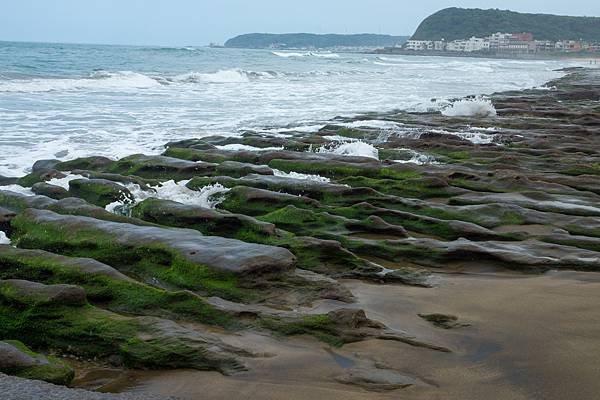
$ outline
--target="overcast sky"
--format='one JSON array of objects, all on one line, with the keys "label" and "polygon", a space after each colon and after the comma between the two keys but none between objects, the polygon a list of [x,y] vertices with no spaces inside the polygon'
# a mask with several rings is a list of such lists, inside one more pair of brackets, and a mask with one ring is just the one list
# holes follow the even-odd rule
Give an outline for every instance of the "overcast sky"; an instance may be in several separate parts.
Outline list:
[{"label": "overcast sky", "polygon": [[212,42],[222,42],[235,35],[252,32],[377,33],[404,35],[412,34],[422,19],[440,9],[451,6],[508,9],[525,12],[539,12],[569,15],[600,16],[600,0],[503,0],[499,1],[469,0],[423,0],[413,1],[391,0],[170,0],[0,0],[0,40],[122,44],[191,45],[203,45]]}]

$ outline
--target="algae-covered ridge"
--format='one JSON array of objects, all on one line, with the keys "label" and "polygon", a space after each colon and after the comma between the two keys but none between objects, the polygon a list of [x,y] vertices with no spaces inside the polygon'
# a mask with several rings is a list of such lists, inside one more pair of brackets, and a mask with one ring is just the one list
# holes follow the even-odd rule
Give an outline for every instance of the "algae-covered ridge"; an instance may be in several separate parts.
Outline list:
[{"label": "algae-covered ridge", "polygon": [[[436,351],[453,350],[384,326],[351,305],[355,300],[344,280],[359,279],[378,285],[431,286],[430,272],[486,266],[532,274],[555,269],[600,270],[600,114],[600,74],[594,70],[567,70],[564,77],[548,84],[550,88],[492,94],[497,117],[445,116],[438,112],[420,113],[399,112],[335,119],[316,133],[290,132],[286,138],[250,133],[235,137],[194,138],[169,143],[161,156],[136,154],[117,160],[93,156],[66,161],[44,160],[37,162],[29,175],[10,181],[31,189],[35,196],[0,189],[0,228],[11,244],[0,244],[0,354],[12,354],[24,363],[7,367],[0,362],[1,372],[68,385],[74,373],[62,356],[74,356],[121,368],[194,368],[231,374],[246,370],[249,359],[262,355],[228,342],[227,336],[253,331],[285,341],[288,336],[304,335],[333,347],[368,339],[394,340]],[[422,315],[435,328],[469,327],[443,314]],[[168,196],[156,189],[172,179],[188,197]],[[336,146],[358,142],[370,149],[369,154],[336,152]],[[337,305],[327,313],[308,312],[323,301]],[[217,147],[230,144],[250,145],[258,150],[227,150]],[[377,128],[372,119],[403,127],[398,130]],[[54,179],[69,180],[67,188],[53,185]],[[220,188],[213,197],[200,197],[213,187]]]}]

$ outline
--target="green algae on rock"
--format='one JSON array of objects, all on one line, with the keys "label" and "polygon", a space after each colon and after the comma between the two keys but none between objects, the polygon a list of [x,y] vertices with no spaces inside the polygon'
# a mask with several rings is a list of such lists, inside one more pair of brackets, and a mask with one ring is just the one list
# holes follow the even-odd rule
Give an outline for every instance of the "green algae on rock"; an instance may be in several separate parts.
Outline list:
[{"label": "green algae on rock", "polygon": [[68,364],[56,357],[43,355],[33,351],[21,342],[17,340],[5,340],[0,342],[0,372],[25,378],[44,381],[60,385],[67,385],[74,379],[74,371]]}]

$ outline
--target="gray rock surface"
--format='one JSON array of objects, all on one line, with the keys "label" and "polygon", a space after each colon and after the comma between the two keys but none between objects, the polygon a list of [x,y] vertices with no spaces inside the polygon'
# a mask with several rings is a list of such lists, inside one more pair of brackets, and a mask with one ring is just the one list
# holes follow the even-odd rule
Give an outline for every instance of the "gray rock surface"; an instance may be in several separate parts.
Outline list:
[{"label": "gray rock surface", "polygon": [[146,394],[114,394],[100,393],[79,389],[73,389],[44,382],[9,376],[0,373],[0,395],[2,400],[178,400],[174,397],[163,397]]},{"label": "gray rock surface", "polygon": [[23,215],[38,224],[47,224],[62,229],[68,229],[73,233],[80,230],[89,231],[96,231],[100,234],[114,237],[115,242],[131,248],[138,246],[161,244],[173,250],[192,262],[208,266],[217,270],[232,272],[240,275],[245,274],[283,272],[291,270],[295,265],[296,259],[288,250],[278,247],[248,243],[237,240],[211,236],[204,236],[196,230],[172,228],[145,227],[129,224],[103,221],[92,218],[57,214],[49,211],[29,209],[24,211]]},{"label": "gray rock surface", "polygon": [[84,289],[78,286],[65,284],[49,285],[23,280],[12,279],[8,280],[0,280],[0,292],[8,299],[25,304],[29,304],[33,303],[38,304],[79,305],[84,305],[86,302],[86,294]]},{"label": "gray rock surface", "polygon": [[31,367],[37,365],[38,361],[33,357],[25,353],[9,343],[4,342],[0,341],[0,370],[18,369]]}]

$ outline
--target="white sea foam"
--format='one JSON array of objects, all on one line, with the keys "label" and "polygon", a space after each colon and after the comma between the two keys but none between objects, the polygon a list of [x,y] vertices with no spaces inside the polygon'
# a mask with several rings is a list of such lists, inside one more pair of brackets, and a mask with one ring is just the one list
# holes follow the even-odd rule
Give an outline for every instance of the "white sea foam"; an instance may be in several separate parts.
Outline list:
[{"label": "white sea foam", "polygon": [[303,133],[314,133],[320,131],[326,124],[308,124],[306,125],[288,126],[284,127],[268,128],[262,128],[243,127],[238,130],[240,132],[253,132],[263,134],[270,136],[279,137],[292,137],[288,133],[298,132]]},{"label": "white sea foam", "polygon": [[486,133],[478,131],[461,131],[457,132],[449,131],[438,129],[431,129],[430,132],[439,134],[456,136],[463,139],[468,141],[474,144],[491,144],[497,141],[497,136],[493,134]]},{"label": "white sea foam", "polygon": [[63,79],[59,78],[0,81],[0,92],[26,92],[30,93],[60,91],[72,91],[83,90],[102,91],[106,90],[115,91],[123,90],[128,91],[147,88],[160,87],[160,83],[156,80],[146,75],[130,71],[110,72],[99,71],[92,74],[88,77],[79,79],[67,78]]},{"label": "white sea foam", "polygon": [[69,174],[63,178],[53,178],[45,183],[56,186],[59,186],[67,190],[69,190],[69,182],[73,180],[80,179],[88,179],[88,178],[81,175],[75,174]]},{"label": "white sea foam", "polygon": [[169,200],[188,205],[193,205],[213,209],[219,204],[221,200],[218,195],[228,192],[230,189],[226,188],[222,185],[217,183],[212,185],[205,186],[199,190],[192,190],[186,187],[189,180],[185,180],[177,182],[170,180],[149,188],[151,190],[145,190],[136,184],[131,184],[125,185],[133,196],[133,200],[125,197],[118,201],[108,204],[105,208],[107,211],[126,214],[130,211],[133,206],[149,198],[155,198],[165,200]]},{"label": "white sea foam", "polygon": [[1,231],[0,232],[0,245],[7,245],[11,244],[11,240],[6,236],[5,232]]},{"label": "white sea foam", "polygon": [[340,58],[339,54],[328,52],[283,52],[273,51],[272,54],[279,57],[292,58],[314,57],[321,58]]},{"label": "white sea foam", "polygon": [[396,130],[403,126],[403,124],[398,122],[383,120],[358,120],[353,122],[345,123],[337,123],[335,124],[349,128],[358,128],[376,129],[385,130]]},{"label": "white sea foam", "polygon": [[21,186],[21,185],[16,184],[12,184],[10,185],[0,186],[0,190],[4,190],[13,192],[28,196],[32,196],[36,195],[32,192],[31,188]]},{"label": "white sea foam", "polygon": [[464,99],[454,102],[448,107],[441,111],[444,116],[456,117],[464,116],[469,117],[495,117],[497,113],[491,101],[482,97],[478,97],[470,99]]},{"label": "white sea foam", "polygon": [[327,183],[331,182],[330,178],[323,177],[319,175],[308,174],[298,173],[293,171],[288,173],[286,172],[275,169],[273,169],[274,175],[280,177],[284,177],[293,179],[304,180]]},{"label": "white sea foam", "polygon": [[254,79],[274,77],[276,75],[263,72],[256,72],[239,69],[227,69],[209,73],[191,72],[189,73],[178,75],[171,79],[173,82],[182,83],[247,83]]},{"label": "white sea foam", "polygon": [[399,150],[409,153],[411,159],[403,160],[392,160],[396,163],[400,163],[403,164],[407,163],[411,163],[419,165],[436,164],[440,163],[433,157],[429,155],[423,154],[411,149],[403,148]]},{"label": "white sea foam", "polygon": [[483,132],[497,132],[501,129],[500,128],[494,127],[484,127],[486,128],[480,127],[470,127],[469,129],[470,131]]},{"label": "white sea foam", "polygon": [[335,142],[353,142],[358,141],[361,139],[347,137],[339,135],[328,135],[323,137],[324,139]]},{"label": "white sea foam", "polygon": [[341,155],[348,156],[359,156],[371,158],[375,159],[379,159],[379,153],[377,149],[370,144],[360,141],[353,141],[351,142],[337,142],[332,145],[320,147],[316,152],[323,153],[328,153]]},{"label": "white sea foam", "polygon": [[217,149],[227,151],[253,151],[257,152],[268,151],[274,151],[283,150],[283,147],[269,147],[261,148],[248,145],[240,144],[228,144],[226,145],[220,145],[216,146]]}]

